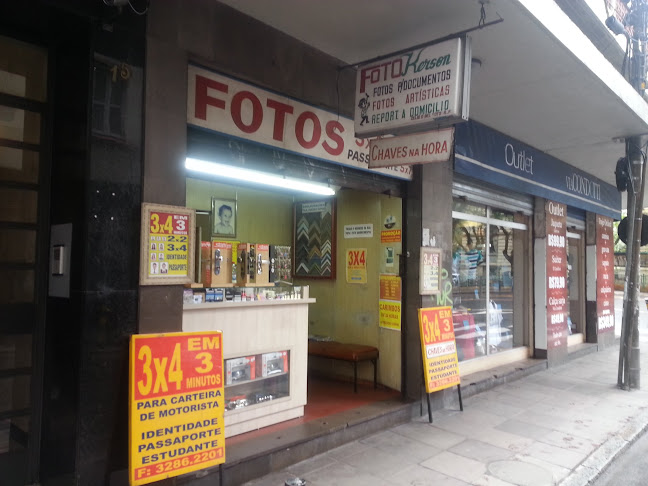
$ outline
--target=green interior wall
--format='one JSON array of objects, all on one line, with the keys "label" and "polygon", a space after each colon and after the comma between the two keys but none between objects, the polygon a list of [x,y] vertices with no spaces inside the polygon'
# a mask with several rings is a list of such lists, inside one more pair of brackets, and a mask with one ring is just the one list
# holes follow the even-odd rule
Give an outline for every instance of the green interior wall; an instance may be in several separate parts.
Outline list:
[{"label": "green interior wall", "polygon": [[[211,197],[237,200],[236,229],[237,233],[235,237],[229,239],[242,242],[263,243],[282,245],[292,245],[293,207],[294,199],[292,194],[258,190],[218,183],[212,181],[187,178],[187,187],[186,206],[201,211],[211,211]],[[196,218],[203,227],[203,240],[207,241],[210,237],[210,221],[207,216]],[[218,239],[229,240],[222,237]]]},{"label": "green interior wall", "polygon": [[[386,229],[384,224],[388,216],[394,216],[396,224],[392,229],[402,229],[402,199],[374,193],[342,189],[336,196],[336,279],[294,279],[295,285],[310,285],[310,297],[317,299],[309,308],[309,334],[329,337],[337,341],[370,345],[379,347],[378,382],[390,388],[401,390],[401,334],[398,330],[379,328],[379,274],[398,274],[398,256],[402,251],[402,243],[381,243],[381,231]],[[211,211],[211,196],[237,200],[237,235],[233,240],[246,242],[293,245],[293,203],[298,200],[315,199],[288,194],[251,189],[203,180],[187,178],[187,206],[202,211]],[[346,261],[347,249],[367,249],[367,284],[351,284],[346,282]],[[351,377],[354,371],[348,363],[312,358],[308,363],[314,370],[340,376]],[[344,238],[344,225],[373,224],[373,238]],[[373,380],[373,368],[368,362],[359,366],[359,378],[369,381]],[[209,234],[209,216],[197,217],[198,223],[203,225],[203,235]],[[386,257],[386,247],[394,248],[394,263],[389,267]]]},{"label": "green interior wall", "polygon": [[[336,341],[371,345],[378,347],[380,354],[378,365],[378,381],[391,389],[401,390],[401,335],[399,331],[379,328],[379,273],[398,273],[398,256],[401,252],[402,243],[381,243],[381,231],[387,216],[392,215],[397,219],[395,229],[402,229],[402,199],[373,193],[348,190],[341,190],[337,195],[336,242],[336,280],[306,279],[295,279],[295,284],[310,285],[310,295],[318,300],[311,306],[309,313],[309,334],[329,337]],[[367,262],[367,284],[346,283],[346,258],[348,250],[366,248]],[[352,376],[352,368],[348,363],[319,359],[311,359],[308,365],[316,369],[343,376]],[[373,224],[373,238],[344,238],[344,225],[354,225]],[[371,364],[365,363],[359,366],[359,378],[373,380]],[[394,248],[394,265],[387,266],[385,249],[389,246]]]}]

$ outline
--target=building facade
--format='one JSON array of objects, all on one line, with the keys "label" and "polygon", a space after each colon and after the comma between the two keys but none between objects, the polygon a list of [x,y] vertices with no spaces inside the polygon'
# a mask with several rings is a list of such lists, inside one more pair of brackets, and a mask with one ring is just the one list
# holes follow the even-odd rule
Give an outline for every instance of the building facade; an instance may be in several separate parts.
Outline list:
[{"label": "building facade", "polygon": [[[605,346],[614,344],[614,272],[612,222],[620,216],[621,195],[613,185],[613,163],[624,151],[611,140],[646,131],[648,107],[620,73],[623,51],[585,2],[577,9],[551,2],[547,13],[528,1],[495,2],[505,20],[474,32],[469,120],[456,123],[451,154],[446,162],[369,170],[368,140],[354,137],[356,65],[299,40],[259,13],[246,14],[218,1],[166,1],[112,6],[102,3],[42,1],[0,7],[0,147],[1,237],[3,282],[1,342],[0,474],[13,484],[128,484],[128,341],[133,334],[222,328],[237,320],[239,330],[264,319],[296,323],[297,334],[241,337],[226,360],[285,352],[291,379],[270,393],[280,400],[230,412],[229,424],[237,436],[256,428],[303,414],[306,377],[321,374],[349,380],[353,372],[344,364],[306,358],[306,336],[367,345],[378,348],[377,381],[416,409],[421,399],[422,367],[418,309],[451,306],[461,377],[531,358],[554,366],[587,344]],[[141,216],[143,202],[195,209],[199,240],[207,242],[211,277],[221,276],[214,268],[217,251],[243,243],[292,247],[293,285],[310,289],[305,309],[284,314],[250,310],[205,322],[185,300],[185,285],[143,285],[140,278],[142,263]],[[199,175],[186,167],[189,158],[322,184],[337,191],[333,199],[265,189],[248,182],[231,183],[216,175]],[[427,247],[441,250],[439,293],[420,294],[420,254]],[[451,12],[438,6],[440,37],[465,30],[475,6],[460,1]],[[241,458],[229,471],[237,479],[268,472],[269,465],[251,467]],[[164,481],[181,485],[217,481],[217,471]],[[454,390],[433,394],[434,408],[454,402]],[[302,242],[298,220],[320,245]],[[361,366],[359,380],[372,381],[372,368]],[[222,216],[229,208],[231,228]],[[609,141],[599,145],[588,134]],[[553,63],[538,64],[547,55]]]}]

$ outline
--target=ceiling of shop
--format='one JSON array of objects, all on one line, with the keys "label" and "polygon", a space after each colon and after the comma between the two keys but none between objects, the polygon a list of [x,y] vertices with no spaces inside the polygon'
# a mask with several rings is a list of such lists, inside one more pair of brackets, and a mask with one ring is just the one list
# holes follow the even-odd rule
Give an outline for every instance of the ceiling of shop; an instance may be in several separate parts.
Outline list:
[{"label": "ceiling of shop", "polygon": [[[648,132],[648,124],[626,105],[558,40],[517,0],[485,0],[486,23],[502,18],[503,22],[472,32],[473,56],[481,60],[481,67],[473,73],[470,117],[614,184],[614,169],[617,159],[624,155],[624,144],[613,139]],[[475,27],[480,23],[480,0],[266,0],[220,0],[226,4],[237,9],[347,63],[356,63]],[[620,49],[610,36],[610,49]]]}]

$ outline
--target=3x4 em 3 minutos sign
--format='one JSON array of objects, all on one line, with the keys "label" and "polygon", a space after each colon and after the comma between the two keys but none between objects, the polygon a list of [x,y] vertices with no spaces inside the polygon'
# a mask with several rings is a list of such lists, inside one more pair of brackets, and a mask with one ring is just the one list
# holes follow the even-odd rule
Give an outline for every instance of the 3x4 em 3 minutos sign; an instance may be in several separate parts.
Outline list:
[{"label": "3x4 em 3 minutos sign", "polygon": [[129,479],[131,485],[141,485],[220,464],[225,462],[225,451],[222,332],[218,331],[208,332],[132,335],[130,346],[129,423]]}]

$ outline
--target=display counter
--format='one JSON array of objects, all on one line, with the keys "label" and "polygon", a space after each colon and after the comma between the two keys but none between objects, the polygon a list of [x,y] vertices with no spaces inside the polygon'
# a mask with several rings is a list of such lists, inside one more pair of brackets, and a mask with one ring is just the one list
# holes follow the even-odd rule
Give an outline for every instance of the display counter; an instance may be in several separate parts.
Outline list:
[{"label": "display counter", "polygon": [[183,331],[188,332],[219,330],[223,331],[223,345],[225,388],[225,436],[229,437],[291,419],[303,416],[307,398],[308,314],[308,304],[316,302],[311,298],[288,300],[269,300],[191,304],[185,304],[183,311]]}]

